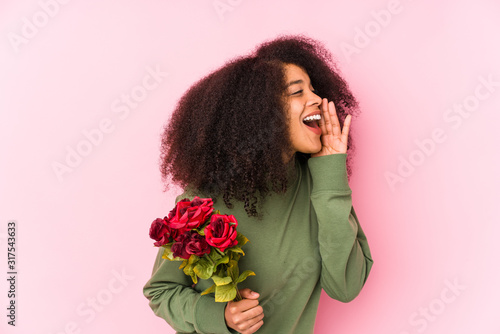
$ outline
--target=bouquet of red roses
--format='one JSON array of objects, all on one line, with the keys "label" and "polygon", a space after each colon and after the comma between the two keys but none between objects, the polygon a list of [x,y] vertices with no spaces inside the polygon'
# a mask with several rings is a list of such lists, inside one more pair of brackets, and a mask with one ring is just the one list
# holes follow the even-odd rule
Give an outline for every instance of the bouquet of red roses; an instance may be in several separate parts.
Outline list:
[{"label": "bouquet of red roses", "polygon": [[202,295],[215,292],[215,302],[237,301],[242,299],[237,288],[237,284],[243,281],[250,275],[256,275],[253,271],[247,270],[240,274],[238,266],[238,260],[244,253],[241,247],[249,241],[246,237],[237,231],[238,222],[233,215],[222,215],[218,210],[214,211],[212,198],[200,198],[196,196],[192,201],[186,198],[178,202],[174,209],[170,211],[167,217],[155,219],[151,225],[149,234],[151,238],[155,240],[154,246],[165,248],[163,258],[173,261],[183,261],[179,268],[183,270],[186,275],[190,275],[195,285],[199,279],[212,279],[214,283],[211,287],[202,292]]}]

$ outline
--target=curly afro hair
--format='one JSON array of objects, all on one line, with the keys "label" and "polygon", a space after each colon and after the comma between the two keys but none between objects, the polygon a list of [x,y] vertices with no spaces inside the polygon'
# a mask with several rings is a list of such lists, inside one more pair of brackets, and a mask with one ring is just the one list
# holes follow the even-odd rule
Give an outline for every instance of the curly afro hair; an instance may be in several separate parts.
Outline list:
[{"label": "curly afro hair", "polygon": [[[232,208],[231,200],[242,201],[248,216],[258,216],[257,207],[269,192],[285,193],[290,178],[289,167],[293,160],[287,161],[283,158],[292,148],[288,130],[285,72],[284,64],[294,64],[303,68],[307,73],[319,96],[334,102],[342,129],[345,117],[358,111],[358,103],[333,62],[330,52],[319,42],[302,35],[285,35],[261,44],[251,54],[231,59],[221,67],[193,84],[180,99],[162,135],[161,144],[160,170],[167,189],[170,182],[185,188],[190,187],[209,197],[215,198],[221,195],[227,208]],[[311,155],[297,152],[297,159],[307,160]],[[347,154],[347,173],[351,175],[351,156]],[[349,137],[347,152],[352,153],[354,148],[353,141]]]}]

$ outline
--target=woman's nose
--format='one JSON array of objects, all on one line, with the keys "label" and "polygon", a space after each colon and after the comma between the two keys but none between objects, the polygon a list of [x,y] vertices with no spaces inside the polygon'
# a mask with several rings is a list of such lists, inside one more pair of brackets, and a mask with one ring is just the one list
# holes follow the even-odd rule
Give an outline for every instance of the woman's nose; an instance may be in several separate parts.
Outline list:
[{"label": "woman's nose", "polygon": [[308,105],[316,105],[314,104],[320,105],[322,101],[322,98],[312,91],[310,91],[310,95],[308,99]]}]

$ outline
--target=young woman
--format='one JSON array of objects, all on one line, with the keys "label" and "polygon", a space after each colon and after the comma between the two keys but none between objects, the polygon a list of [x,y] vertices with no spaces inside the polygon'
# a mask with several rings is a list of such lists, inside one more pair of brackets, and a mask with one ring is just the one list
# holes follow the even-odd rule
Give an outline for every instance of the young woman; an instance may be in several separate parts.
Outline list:
[{"label": "young woman", "polygon": [[163,318],[179,333],[313,333],[319,299],[322,289],[332,298],[344,302],[352,301],[364,286],[373,264],[367,240],[354,211],[348,177],[351,173],[353,142],[349,135],[352,114],[357,111],[358,104],[345,82],[338,74],[330,54],[321,43],[304,36],[283,36],[258,46],[250,55],[236,58],[194,84],[180,100],[162,137],[161,171],[167,186],[172,181],[186,190],[176,198],[210,197],[214,199],[214,209],[238,218],[238,230],[251,241],[244,246],[245,254],[239,261],[240,270],[252,270],[256,273],[238,285],[243,300],[224,303],[215,302],[213,295],[199,295],[212,284],[211,280],[201,280],[193,286],[190,277],[178,269],[180,263],[162,259],[163,249],[159,250],[151,278],[144,287],[144,294],[155,314]]}]

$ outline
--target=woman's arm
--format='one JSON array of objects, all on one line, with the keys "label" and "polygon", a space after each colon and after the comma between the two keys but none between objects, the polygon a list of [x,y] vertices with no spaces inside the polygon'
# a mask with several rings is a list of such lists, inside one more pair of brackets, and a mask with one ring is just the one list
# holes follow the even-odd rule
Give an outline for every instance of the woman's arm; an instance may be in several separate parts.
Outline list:
[{"label": "woman's arm", "polygon": [[322,261],[321,282],[322,287],[331,298],[344,302],[350,302],[359,294],[370,272],[373,262],[367,240],[358,220],[352,204],[351,190],[348,183],[346,167],[347,154],[343,153],[310,158],[308,164],[313,183],[311,195],[311,199],[318,221],[318,233],[319,249]]},{"label": "woman's arm", "polygon": [[[191,287],[193,283],[191,277],[186,275],[180,267],[181,261],[171,261],[162,258],[164,248],[160,246],[154,265],[151,278],[144,286],[143,292],[155,314],[167,321],[173,329],[179,332],[186,333],[214,333],[231,334],[236,332],[228,328],[225,321],[225,308],[228,303],[216,302],[213,295],[203,295]],[[184,193],[176,197],[175,203],[184,198],[193,198],[190,190],[186,190]]]},{"label": "woman's arm", "polygon": [[192,283],[191,278],[185,274],[178,266],[182,263],[178,261],[170,261],[162,258],[163,248],[160,248],[154,266],[152,276],[143,289],[143,293],[149,300],[149,304],[156,315],[167,321],[173,329],[179,332],[186,333],[218,333],[229,334],[233,333],[226,326],[224,314],[226,303],[215,302],[213,295],[202,295],[191,287]]}]

